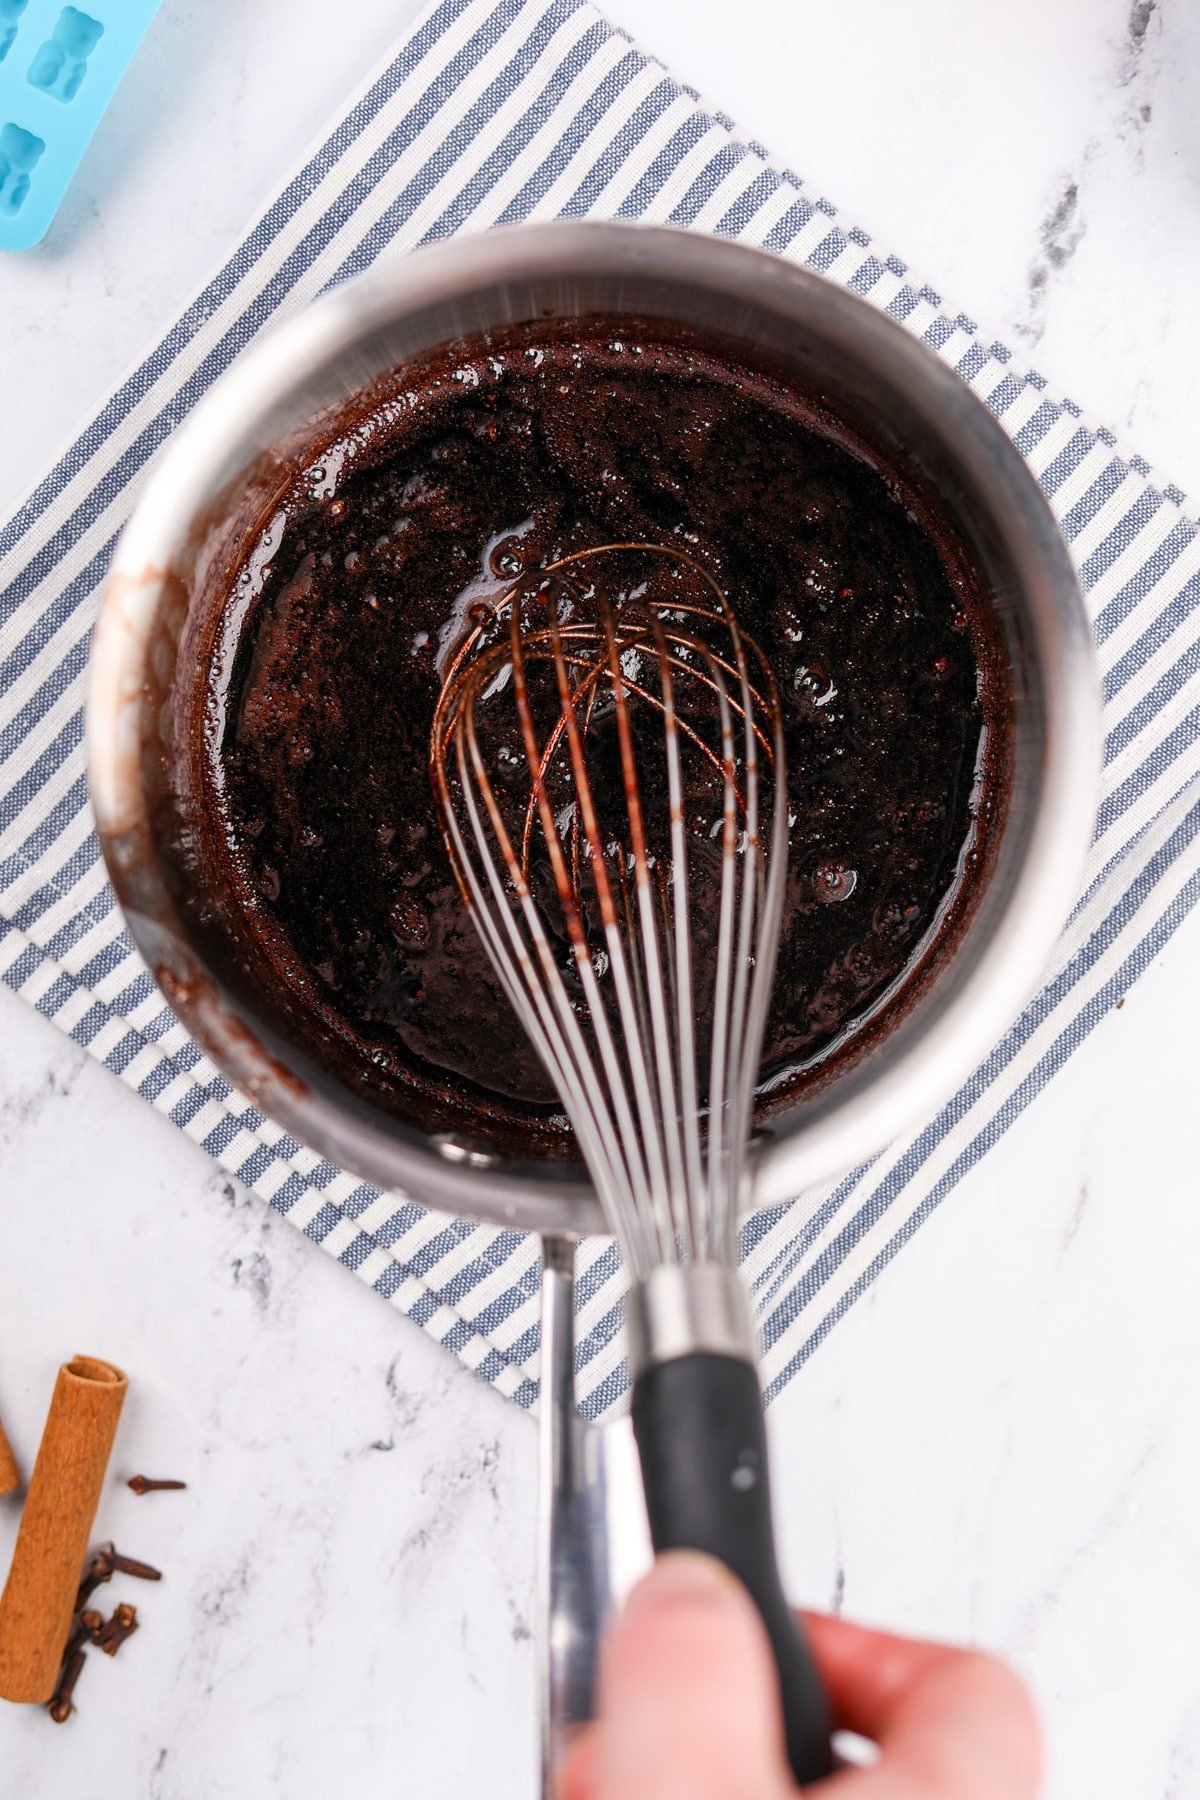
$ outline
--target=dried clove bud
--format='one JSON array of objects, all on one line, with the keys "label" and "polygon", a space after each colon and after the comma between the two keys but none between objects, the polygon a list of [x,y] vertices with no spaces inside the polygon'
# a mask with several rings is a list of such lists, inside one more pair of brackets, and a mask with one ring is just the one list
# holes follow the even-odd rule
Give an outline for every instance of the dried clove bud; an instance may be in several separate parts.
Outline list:
[{"label": "dried clove bud", "polygon": [[64,1723],[76,1709],[72,1699],[73,1691],[86,1660],[86,1654],[82,1648],[77,1648],[64,1666],[54,1694],[48,1704],[48,1710],[55,1723]]},{"label": "dried clove bud", "polygon": [[104,1623],[103,1617],[99,1610],[90,1609],[82,1612],[79,1616],[79,1628],[94,1643]]},{"label": "dried clove bud", "polygon": [[76,1596],[74,1606],[75,1613],[81,1611],[96,1588],[111,1579],[114,1571],[111,1545],[95,1554],[84,1576]]},{"label": "dried clove bud", "polygon": [[124,1603],[117,1606],[111,1619],[102,1628],[96,1637],[95,1642],[102,1652],[111,1657],[116,1655],[122,1643],[139,1629],[136,1606]]},{"label": "dried clove bud", "polygon": [[113,1550],[111,1558],[113,1570],[118,1573],[123,1573],[141,1579],[156,1581],[162,1579],[162,1572],[147,1563],[123,1555]]},{"label": "dried clove bud", "polygon": [[[62,1664],[64,1668],[70,1664],[76,1652],[92,1639],[92,1628],[81,1619],[76,1622],[75,1627],[68,1639],[62,1655]],[[90,1616],[100,1619],[99,1613]]]},{"label": "dried clove bud", "polygon": [[153,1491],[178,1490],[186,1489],[186,1482],[172,1479],[153,1479],[139,1474],[131,1478],[127,1485],[135,1494],[140,1496]]}]

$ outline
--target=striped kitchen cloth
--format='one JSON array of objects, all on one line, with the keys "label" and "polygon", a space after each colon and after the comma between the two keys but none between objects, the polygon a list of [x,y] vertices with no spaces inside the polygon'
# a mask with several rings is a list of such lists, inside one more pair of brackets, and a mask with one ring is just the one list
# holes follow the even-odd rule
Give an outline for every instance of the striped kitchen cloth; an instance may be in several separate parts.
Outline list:
[{"label": "striped kitchen cloth", "polygon": [[[937,1118],[828,1190],[757,1215],[745,1230],[744,1257],[763,1333],[768,1391],[776,1392],[962,1175],[1013,1120],[1166,941],[1200,891],[1200,537],[1177,492],[1012,357],[877,246],[581,0],[435,0],[181,317],[126,379],[0,531],[0,969],[10,985],[170,1117],[250,1188],[522,1405],[537,1397],[537,1245],[519,1233],[467,1225],[356,1181],[272,1126],[197,1050],[162,1001],[123,931],[98,853],[85,790],[81,711],[89,632],[112,547],[160,445],[219,374],[261,330],[386,253],[507,221],[580,215],[648,219],[735,237],[821,271],[904,322],[967,380],[1011,434],[1047,493],[1081,572],[1099,649],[1107,727],[1103,799],[1085,887],[1037,998]],[[618,1403],[626,1383],[619,1330],[620,1275],[614,1245],[600,1239],[583,1248],[578,1289],[578,1366],[586,1408],[597,1417]]]}]

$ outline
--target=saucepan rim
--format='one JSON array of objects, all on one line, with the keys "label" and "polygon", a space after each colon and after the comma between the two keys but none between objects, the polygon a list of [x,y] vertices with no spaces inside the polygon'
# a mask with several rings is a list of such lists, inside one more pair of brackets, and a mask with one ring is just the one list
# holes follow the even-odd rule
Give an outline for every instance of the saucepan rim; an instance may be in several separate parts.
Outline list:
[{"label": "saucepan rim", "polygon": [[600,1209],[582,1171],[551,1163],[508,1163],[453,1133],[428,1136],[311,1084],[221,985],[183,931],[153,855],[140,748],[142,698],[156,620],[194,523],[229,482],[232,447],[261,440],[265,422],[279,415],[305,379],[398,318],[496,290],[562,279],[583,287],[591,275],[659,280],[724,295],[750,319],[769,313],[830,344],[916,410],[968,490],[986,507],[1012,561],[1042,697],[1040,777],[1007,874],[1004,903],[983,932],[968,922],[954,956],[956,975],[939,993],[940,971],[879,1047],[807,1102],[780,1116],[754,1145],[746,1206],[772,1205],[846,1171],[933,1113],[1001,1038],[1035,985],[1076,895],[1093,826],[1100,750],[1099,692],[1090,630],[1068,551],[1035,478],[1001,427],[965,383],[907,330],[834,282],[744,245],[673,228],[581,221],[519,226],[454,239],[392,260],[316,301],[242,354],[202,400],[162,453],[118,545],[93,643],[87,723],[89,777],[100,842],[131,935],[186,1027],[224,1072],[282,1127],[329,1159],[377,1185],[460,1214],[557,1233],[602,1231]]}]

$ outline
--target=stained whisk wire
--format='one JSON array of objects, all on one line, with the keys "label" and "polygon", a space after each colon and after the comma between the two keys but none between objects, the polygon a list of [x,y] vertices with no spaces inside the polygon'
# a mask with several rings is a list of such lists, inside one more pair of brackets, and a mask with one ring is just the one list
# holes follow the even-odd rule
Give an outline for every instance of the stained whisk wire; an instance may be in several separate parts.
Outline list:
[{"label": "stained whisk wire", "polygon": [[[782,718],[773,675],[759,647],[741,631],[724,591],[699,560],[672,546],[628,542],[577,551],[511,584],[450,660],[434,720],[430,765],[450,861],[502,986],[561,1097],[608,1218],[639,1280],[658,1263],[734,1259],[738,1207],[782,908],[788,829]],[[611,579],[637,558],[650,577],[620,590]],[[717,866],[715,902],[706,893],[714,846]]]}]

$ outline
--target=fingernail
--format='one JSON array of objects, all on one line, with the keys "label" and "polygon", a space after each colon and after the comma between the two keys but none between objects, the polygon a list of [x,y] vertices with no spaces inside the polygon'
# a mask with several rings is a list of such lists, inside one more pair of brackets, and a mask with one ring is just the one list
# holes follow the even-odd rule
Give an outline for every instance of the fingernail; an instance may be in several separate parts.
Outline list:
[{"label": "fingernail", "polygon": [[627,1615],[632,1615],[649,1605],[707,1605],[720,1604],[738,1597],[740,1590],[737,1580],[721,1562],[707,1555],[690,1551],[674,1551],[659,1555],[652,1571],[638,1583],[630,1595],[626,1608]]}]

